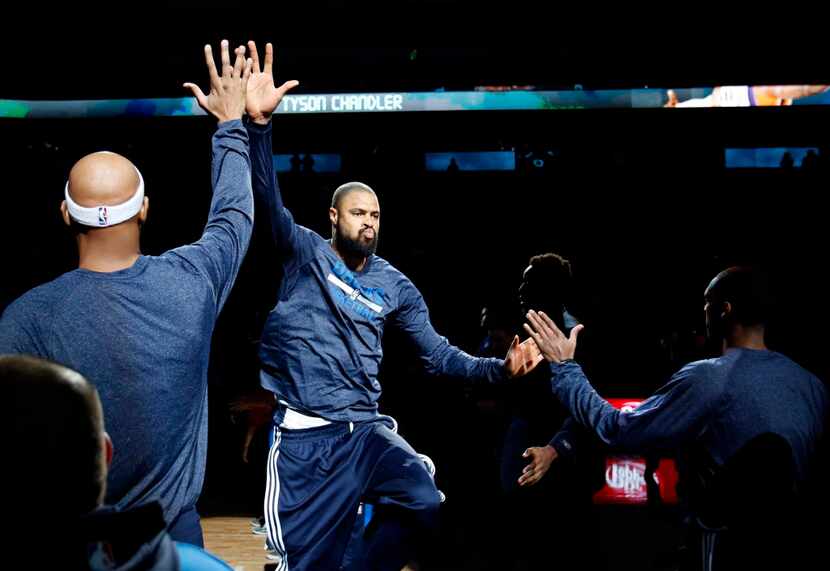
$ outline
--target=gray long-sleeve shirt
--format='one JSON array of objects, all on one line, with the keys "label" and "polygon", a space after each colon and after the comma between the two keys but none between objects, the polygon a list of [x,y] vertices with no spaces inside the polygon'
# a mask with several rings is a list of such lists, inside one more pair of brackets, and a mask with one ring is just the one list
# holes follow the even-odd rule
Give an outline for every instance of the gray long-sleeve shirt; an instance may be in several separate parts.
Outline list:
[{"label": "gray long-sleeve shirt", "polygon": [[[453,346],[433,329],[422,295],[404,274],[376,255],[369,256],[363,270],[355,272],[346,267],[329,242],[314,232],[295,223],[291,214],[284,206],[273,170],[270,123],[264,127],[252,123],[248,126],[251,143],[254,191],[267,211],[261,221],[269,223],[275,246],[281,257],[284,273],[277,304],[269,315],[263,333],[259,355],[262,365],[261,384],[276,394],[280,402],[295,410],[333,421],[363,421],[378,418],[377,402],[382,390],[377,377],[383,353],[381,343],[385,327],[390,325],[404,332],[414,346],[427,371],[431,373],[493,382],[505,378],[502,359],[473,357]],[[281,423],[282,407],[274,418]]]},{"label": "gray long-sleeve shirt", "polygon": [[823,432],[828,406],[828,392],[820,380],[785,356],[776,352],[745,349],[730,349],[722,357],[691,363],[676,373],[669,382],[632,412],[619,412],[597,394],[577,363],[551,364],[553,392],[569,410],[577,422],[593,430],[606,444],[635,451],[673,451],[695,444],[700,445],[718,465],[722,465],[753,438],[765,433],[777,434],[785,439],[792,449],[797,478],[801,481],[806,477],[817,443]]}]

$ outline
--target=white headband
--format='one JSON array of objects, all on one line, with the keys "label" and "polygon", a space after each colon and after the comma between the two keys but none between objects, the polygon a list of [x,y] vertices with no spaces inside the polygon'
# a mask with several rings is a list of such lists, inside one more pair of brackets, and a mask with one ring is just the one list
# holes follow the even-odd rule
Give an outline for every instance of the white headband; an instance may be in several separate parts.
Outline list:
[{"label": "white headband", "polygon": [[123,203],[115,205],[104,205],[88,207],[80,206],[71,199],[69,191],[69,180],[65,187],[65,199],[70,217],[75,221],[86,226],[101,227],[107,227],[122,223],[136,215],[142,208],[144,196],[144,182],[140,171],[136,168],[139,179],[139,185],[133,196]]}]

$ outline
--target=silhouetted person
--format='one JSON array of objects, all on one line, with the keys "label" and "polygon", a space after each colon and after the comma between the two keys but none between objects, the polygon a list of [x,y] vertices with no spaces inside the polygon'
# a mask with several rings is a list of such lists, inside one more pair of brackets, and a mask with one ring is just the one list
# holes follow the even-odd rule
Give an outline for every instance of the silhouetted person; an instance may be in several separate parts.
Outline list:
[{"label": "silhouetted person", "polygon": [[291,167],[290,172],[293,174],[298,174],[301,172],[302,160],[298,154],[294,153],[290,160]]},{"label": "silhouetted person", "polygon": [[815,171],[819,164],[819,157],[814,149],[809,149],[806,154],[804,158],[802,159],[801,168],[806,171]]},{"label": "silhouetted person", "polygon": [[34,357],[6,355],[0,357],[0,401],[5,409],[0,417],[0,444],[4,457],[4,467],[0,475],[0,493],[7,524],[0,540],[0,567],[7,569],[39,569],[44,568],[167,571],[177,569],[206,571],[231,569],[226,564],[192,545],[174,543],[166,531],[161,506],[151,502],[124,512],[104,505],[108,469],[115,453],[111,440],[105,430],[101,404],[95,388],[78,373],[60,365]]},{"label": "silhouetted person", "polygon": [[306,154],[302,160],[302,169],[304,173],[310,173],[314,172],[314,168],[315,160],[311,154]]},{"label": "silhouetted person", "polygon": [[[520,379],[515,380],[504,387],[508,416],[501,454],[501,480],[508,504],[507,521],[545,520],[543,526],[510,526],[505,531],[511,542],[509,552],[535,569],[550,563],[549,550],[562,554],[560,563],[564,568],[593,567],[592,552],[588,547],[587,541],[593,493],[604,484],[604,460],[596,440],[586,429],[569,420],[569,413],[551,393],[549,371],[537,370]],[[543,307],[565,331],[576,325],[576,319],[566,310],[572,296],[572,272],[570,262],[557,254],[548,253],[532,257],[523,273],[518,293],[523,312],[531,308]],[[547,546],[543,551],[536,549],[541,541]]]}]

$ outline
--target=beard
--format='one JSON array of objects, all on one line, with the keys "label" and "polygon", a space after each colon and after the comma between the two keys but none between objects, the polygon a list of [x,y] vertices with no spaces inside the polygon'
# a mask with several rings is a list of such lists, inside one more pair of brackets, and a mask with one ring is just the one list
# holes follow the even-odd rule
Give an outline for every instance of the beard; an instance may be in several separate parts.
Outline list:
[{"label": "beard", "polygon": [[350,256],[359,257],[367,257],[375,253],[378,241],[378,234],[377,230],[371,241],[367,242],[363,241],[360,237],[355,240],[345,235],[338,226],[336,229],[336,236],[338,248],[342,249],[343,253]]}]

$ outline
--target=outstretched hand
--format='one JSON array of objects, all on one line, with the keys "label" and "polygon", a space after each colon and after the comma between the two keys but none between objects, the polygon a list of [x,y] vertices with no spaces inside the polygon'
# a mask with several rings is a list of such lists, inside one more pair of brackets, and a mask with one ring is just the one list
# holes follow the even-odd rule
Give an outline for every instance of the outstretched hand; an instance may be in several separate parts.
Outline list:
[{"label": "outstretched hand", "polygon": [[559,363],[564,360],[573,359],[577,343],[577,337],[584,327],[582,324],[578,325],[571,330],[570,334],[567,338],[553,321],[543,312],[536,312],[532,310],[527,313],[527,318],[530,324],[524,324],[524,328],[535,342],[540,352],[547,361]]},{"label": "outstretched hand", "polygon": [[222,76],[218,74],[210,44],[204,47],[205,57],[210,79],[210,91],[206,96],[199,86],[193,83],[186,83],[182,85],[191,91],[201,107],[210,114],[217,118],[220,123],[227,121],[241,118],[245,110],[245,99],[248,83],[251,73],[252,59],[245,60],[245,46],[239,46],[234,52],[236,56],[235,64],[231,67],[228,40],[221,40],[221,50]]},{"label": "outstretched hand", "polygon": [[252,61],[252,73],[247,85],[246,102],[246,110],[251,120],[260,124],[267,123],[287,92],[300,84],[295,80],[286,81],[279,87],[275,86],[273,74],[273,47],[271,43],[266,43],[265,50],[264,66],[260,69],[260,61],[255,42],[249,40],[248,45]]},{"label": "outstretched hand", "polygon": [[548,470],[552,462],[556,459],[558,455],[555,449],[549,445],[541,447],[533,447],[526,449],[522,456],[525,458],[530,458],[530,463],[526,465],[518,481],[519,486],[530,486],[538,483]]},{"label": "outstretched hand", "polygon": [[523,342],[519,343],[519,337],[515,336],[508,350],[504,363],[505,371],[508,378],[514,378],[523,376],[533,370],[543,359],[543,357],[533,339],[528,339]]}]

